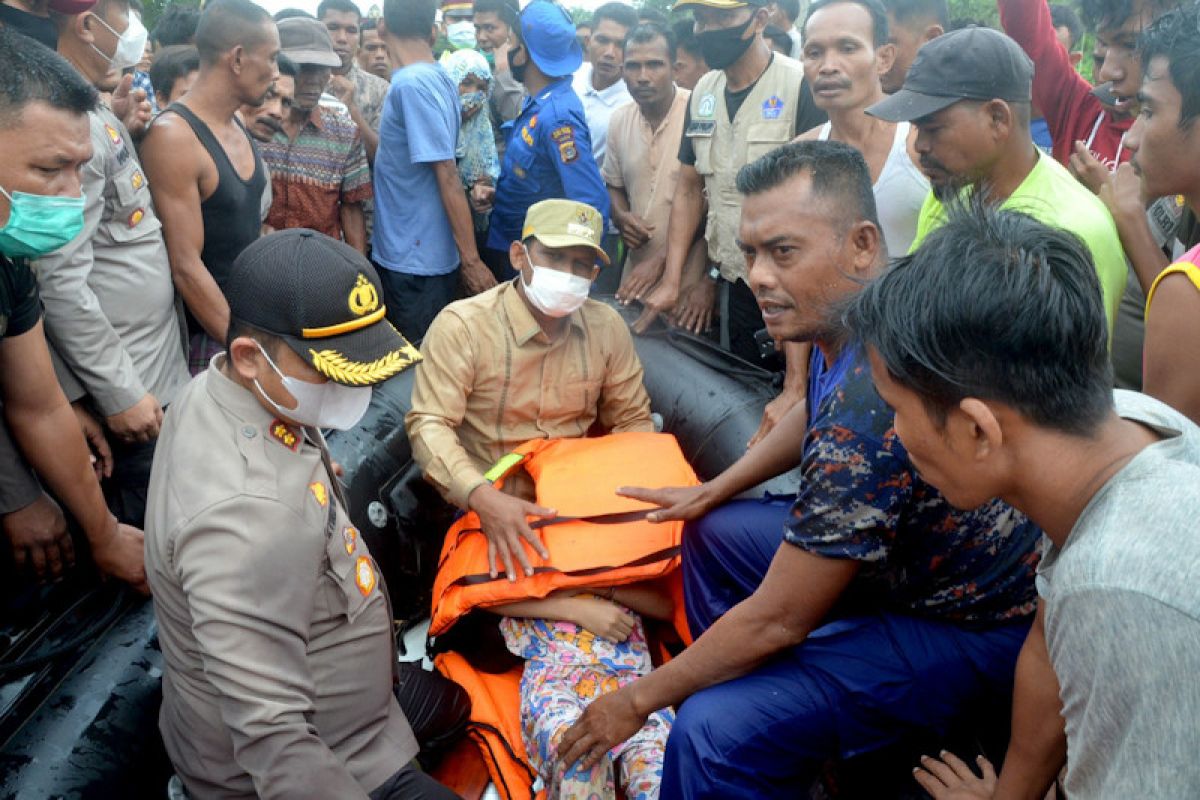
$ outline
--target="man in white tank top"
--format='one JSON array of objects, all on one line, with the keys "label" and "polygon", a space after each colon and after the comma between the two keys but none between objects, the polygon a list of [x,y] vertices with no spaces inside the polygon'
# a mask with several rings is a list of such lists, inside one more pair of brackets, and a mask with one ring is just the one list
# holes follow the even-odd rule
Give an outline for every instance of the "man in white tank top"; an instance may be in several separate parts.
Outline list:
[{"label": "man in white tank top", "polygon": [[801,135],[798,139],[830,139],[851,145],[862,151],[871,173],[878,214],[889,257],[906,255],[914,239],[919,214],[930,187],[928,179],[920,172],[914,150],[915,130],[907,123],[891,124],[867,115],[864,109],[885,97],[880,78],[892,68],[896,47],[889,43],[888,15],[879,0],[819,0],[813,3],[804,30],[803,64],[806,79],[813,90],[815,104],[828,114],[830,121]]}]

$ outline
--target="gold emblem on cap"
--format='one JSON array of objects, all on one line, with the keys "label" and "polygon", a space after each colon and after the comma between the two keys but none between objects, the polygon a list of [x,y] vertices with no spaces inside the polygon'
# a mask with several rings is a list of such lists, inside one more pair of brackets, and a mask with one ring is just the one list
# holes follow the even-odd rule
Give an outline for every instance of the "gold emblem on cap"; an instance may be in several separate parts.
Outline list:
[{"label": "gold emblem on cap", "polygon": [[377,291],[374,286],[365,275],[359,274],[355,285],[348,296],[349,310],[357,316],[362,316],[376,310],[379,306],[379,299]]}]

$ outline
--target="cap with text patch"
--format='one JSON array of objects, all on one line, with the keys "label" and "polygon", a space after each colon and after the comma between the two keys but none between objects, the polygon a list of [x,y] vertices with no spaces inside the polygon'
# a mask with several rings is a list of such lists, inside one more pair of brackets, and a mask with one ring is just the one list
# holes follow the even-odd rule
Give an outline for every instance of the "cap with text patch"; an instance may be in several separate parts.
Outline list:
[{"label": "cap with text patch", "polygon": [[585,203],[563,199],[547,199],[534,204],[528,209],[521,235],[522,240],[532,237],[548,248],[560,248],[583,246],[593,249],[600,260],[607,266],[611,261],[601,246],[604,226],[603,217],[599,211]]},{"label": "cap with text patch", "polygon": [[1011,102],[1029,103],[1032,99],[1033,62],[1013,39],[1000,32],[985,27],[970,27],[936,37],[920,48],[899,91],[866,109],[866,113],[889,122],[913,121],[934,114],[961,100],[989,101],[995,99]]},{"label": "cap with text patch", "polygon": [[381,283],[373,266],[360,252],[340,241],[309,229],[286,229],[257,239],[236,257],[230,279],[224,288],[232,319],[281,338],[318,373],[337,383],[353,386],[375,385],[401,372],[421,360],[420,354],[387,319]]}]

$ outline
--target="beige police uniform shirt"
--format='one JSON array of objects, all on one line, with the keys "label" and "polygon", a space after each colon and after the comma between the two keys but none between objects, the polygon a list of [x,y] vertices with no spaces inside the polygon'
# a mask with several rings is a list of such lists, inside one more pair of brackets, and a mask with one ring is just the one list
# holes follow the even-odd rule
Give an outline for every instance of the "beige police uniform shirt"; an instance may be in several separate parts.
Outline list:
[{"label": "beige police uniform shirt", "polygon": [[32,262],[45,311],[45,329],[64,388],[72,401],[85,392],[105,417],[127,410],[150,392],[162,406],[170,403],[189,378],[174,287],[160,223],[154,209],[147,181],[126,128],[103,104],[89,115],[93,156],[84,166],[81,177],[85,206],[83,231],[62,249]]},{"label": "beige police uniform shirt", "polygon": [[[414,458],[430,481],[448,501],[464,509],[470,492],[485,482],[484,471],[520,443],[535,439],[583,437],[595,425],[609,432],[653,431],[649,400],[643,385],[643,371],[626,324],[613,308],[591,299],[570,316],[566,333],[554,339],[547,337],[519,294],[514,282],[508,282],[448,306],[434,319],[421,345],[423,359],[416,367],[411,408],[405,420]],[[527,487],[511,480],[505,488],[521,495]]]},{"label": "beige police uniform shirt", "polygon": [[192,798],[363,798],[413,759],[419,747],[392,692],[395,655],[389,610],[373,560],[346,513],[312,432],[287,427],[273,418],[253,395],[221,372],[222,354],[180,394],[165,419],[152,470],[146,522],[145,557],[165,664],[159,730],[176,771]]}]

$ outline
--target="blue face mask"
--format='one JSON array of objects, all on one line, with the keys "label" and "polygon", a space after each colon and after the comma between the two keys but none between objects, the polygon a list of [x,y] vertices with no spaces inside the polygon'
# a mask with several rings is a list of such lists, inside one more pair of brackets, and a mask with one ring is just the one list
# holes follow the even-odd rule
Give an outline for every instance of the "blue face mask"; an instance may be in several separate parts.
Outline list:
[{"label": "blue face mask", "polygon": [[30,194],[18,191],[11,194],[0,187],[0,192],[10,201],[9,221],[0,230],[0,253],[12,257],[38,258],[59,249],[71,241],[83,230],[85,197],[65,197]]}]

